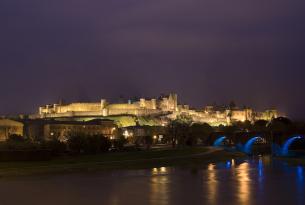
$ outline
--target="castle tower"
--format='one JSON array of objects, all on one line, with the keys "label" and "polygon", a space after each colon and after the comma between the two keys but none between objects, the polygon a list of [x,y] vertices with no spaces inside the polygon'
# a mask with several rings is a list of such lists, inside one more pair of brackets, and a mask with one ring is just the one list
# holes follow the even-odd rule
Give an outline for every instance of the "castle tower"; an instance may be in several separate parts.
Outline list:
[{"label": "castle tower", "polygon": [[50,112],[50,105],[46,105],[46,113],[49,114]]},{"label": "castle tower", "polygon": [[152,110],[153,109],[157,109],[157,103],[156,99],[151,99]]},{"label": "castle tower", "polygon": [[39,107],[39,114],[42,115],[43,114],[43,110],[44,108],[43,107]]},{"label": "castle tower", "polygon": [[168,102],[169,104],[169,109],[172,110],[177,110],[178,105],[177,98],[178,98],[177,94],[173,93],[172,92],[169,96]]},{"label": "castle tower", "polygon": [[226,112],[226,119],[227,125],[231,125],[232,119],[231,121],[232,111],[228,109],[224,112]]},{"label": "castle tower", "polygon": [[253,110],[248,108],[246,108],[245,112],[246,110],[246,120],[251,121],[252,123],[253,119]]},{"label": "castle tower", "polygon": [[101,110],[102,110],[107,107],[106,106],[107,103],[105,99],[101,99]]},{"label": "castle tower", "polygon": [[109,113],[107,108],[103,108],[102,111],[102,116],[105,116],[103,117],[108,116]]},{"label": "castle tower", "polygon": [[140,108],[145,108],[146,107],[146,103],[144,98],[141,98],[140,101]]},{"label": "castle tower", "polygon": [[53,109],[54,113],[58,113],[59,112],[58,107],[59,105],[58,104],[54,104],[53,107]]}]

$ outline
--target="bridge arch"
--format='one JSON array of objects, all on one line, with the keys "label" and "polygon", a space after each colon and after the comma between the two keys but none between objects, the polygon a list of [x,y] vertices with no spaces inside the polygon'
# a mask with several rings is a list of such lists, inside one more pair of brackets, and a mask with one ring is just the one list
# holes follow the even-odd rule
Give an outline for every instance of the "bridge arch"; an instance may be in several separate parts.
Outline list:
[{"label": "bridge arch", "polygon": [[263,138],[259,136],[254,136],[248,140],[244,145],[243,147],[243,151],[248,154],[251,154],[252,152],[252,147],[255,142],[257,142],[257,140],[263,140]]},{"label": "bridge arch", "polygon": [[282,147],[281,151],[281,155],[284,156],[288,156],[289,154],[289,148],[292,143],[297,140],[304,139],[304,136],[298,135],[296,136],[292,136],[285,141]]},{"label": "bridge arch", "polygon": [[218,147],[224,144],[222,143],[228,138],[225,136],[220,136],[214,141],[213,145],[214,147]]}]

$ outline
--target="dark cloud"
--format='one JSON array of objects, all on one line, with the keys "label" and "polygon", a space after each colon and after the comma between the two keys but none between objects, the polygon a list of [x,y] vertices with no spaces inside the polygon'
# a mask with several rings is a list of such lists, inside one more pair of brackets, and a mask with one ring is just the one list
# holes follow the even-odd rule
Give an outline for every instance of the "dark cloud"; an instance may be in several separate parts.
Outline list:
[{"label": "dark cloud", "polygon": [[73,1],[63,0],[44,1],[34,0],[1,0],[0,5],[0,65],[1,73],[0,90],[1,94],[0,113],[36,112],[37,105],[54,102],[63,97],[66,101],[79,100],[97,100],[102,97],[116,100],[121,96],[155,96],[163,92],[177,91],[181,101],[198,107],[213,102],[225,103],[233,99],[239,103],[253,106],[260,109],[275,106],[293,117],[304,118],[305,114],[304,78],[305,74],[305,2],[301,0],[235,0],[231,1],[221,0],[128,0],[106,1],[97,0],[87,1],[77,0]]}]

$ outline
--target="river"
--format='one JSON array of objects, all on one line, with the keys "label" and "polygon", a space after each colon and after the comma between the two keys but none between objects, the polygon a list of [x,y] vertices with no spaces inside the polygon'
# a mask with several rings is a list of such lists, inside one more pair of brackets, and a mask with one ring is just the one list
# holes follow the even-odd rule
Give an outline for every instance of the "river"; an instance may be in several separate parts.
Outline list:
[{"label": "river", "polygon": [[135,205],[163,205],[172,204],[176,205],[183,204],[191,205],[202,204],[233,205],[239,204],[254,205],[262,204],[283,205],[305,205],[305,168],[301,166],[291,166],[281,161],[273,160],[268,157],[261,158],[257,157],[244,160],[233,160],[223,163],[209,164],[204,169],[172,168],[164,167],[145,170],[136,170],[110,171],[98,173],[76,174],[38,177],[23,177],[12,179],[0,179],[0,204],[3,205],[75,205],[126,205],[130,204]]}]

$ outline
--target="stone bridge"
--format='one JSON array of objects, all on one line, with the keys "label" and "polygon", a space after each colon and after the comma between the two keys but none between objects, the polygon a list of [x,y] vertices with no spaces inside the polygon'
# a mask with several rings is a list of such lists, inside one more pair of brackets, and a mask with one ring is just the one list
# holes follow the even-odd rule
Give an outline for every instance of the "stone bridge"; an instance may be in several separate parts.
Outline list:
[{"label": "stone bridge", "polygon": [[241,151],[247,154],[254,154],[254,147],[259,148],[265,152],[267,151],[272,154],[276,156],[289,156],[292,154],[289,150],[292,143],[298,140],[305,140],[304,134],[300,134],[282,133],[275,134],[260,132],[242,132],[236,133],[229,135],[221,132],[217,132],[210,135],[206,142],[207,145],[212,146],[218,147],[222,146],[235,148],[236,150]]}]

